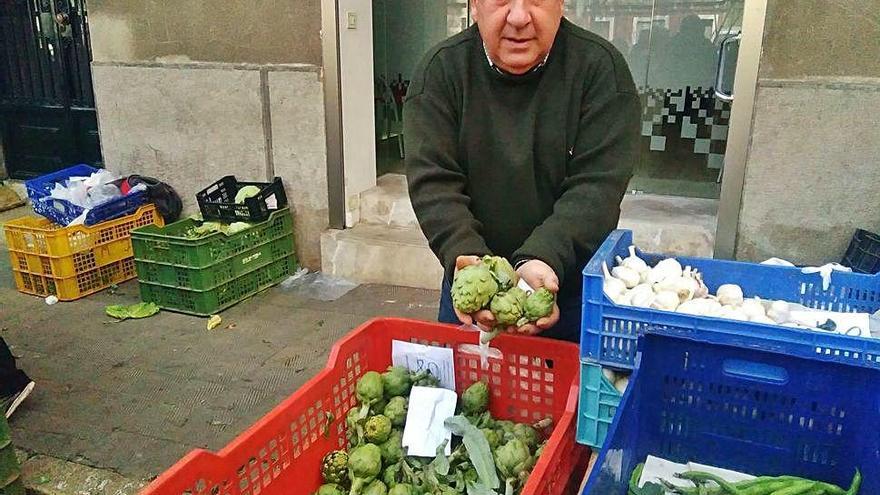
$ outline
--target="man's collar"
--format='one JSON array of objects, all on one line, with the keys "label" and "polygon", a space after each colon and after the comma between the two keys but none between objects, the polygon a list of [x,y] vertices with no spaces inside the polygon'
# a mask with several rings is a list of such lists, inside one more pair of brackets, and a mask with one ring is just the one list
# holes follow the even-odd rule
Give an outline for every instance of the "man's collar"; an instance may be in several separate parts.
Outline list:
[{"label": "man's collar", "polygon": [[[497,72],[503,75],[510,76],[518,76],[509,73],[498,66],[494,62],[491,58],[484,42],[483,44],[484,53],[488,62],[489,66]],[[537,71],[542,68],[546,64],[552,50],[552,46],[551,48],[544,57],[542,61],[528,71],[520,75],[525,75],[533,73]]]}]

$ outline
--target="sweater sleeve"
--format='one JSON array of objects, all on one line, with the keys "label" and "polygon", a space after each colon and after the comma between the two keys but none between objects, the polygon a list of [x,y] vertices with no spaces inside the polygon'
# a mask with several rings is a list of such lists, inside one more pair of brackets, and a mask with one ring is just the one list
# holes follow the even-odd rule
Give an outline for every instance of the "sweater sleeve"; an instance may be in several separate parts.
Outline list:
[{"label": "sweater sleeve", "polygon": [[470,210],[471,199],[467,191],[467,176],[457,154],[458,118],[451,85],[444,76],[441,61],[434,57],[428,57],[418,72],[422,78],[414,80],[404,106],[404,134],[406,154],[405,162],[410,198],[421,228],[448,275],[454,270],[456,258],[462,255],[482,255],[491,253],[482,236],[482,226]]},{"label": "sweater sleeve", "polygon": [[639,140],[640,102],[631,76],[622,59],[617,60],[613,55],[591,76],[586,78],[576,141],[567,165],[566,175],[550,216],[535,229],[513,256],[513,260],[540,259],[553,268],[560,280],[565,280],[569,273],[586,260],[617,225],[620,214],[620,205],[639,153]]}]

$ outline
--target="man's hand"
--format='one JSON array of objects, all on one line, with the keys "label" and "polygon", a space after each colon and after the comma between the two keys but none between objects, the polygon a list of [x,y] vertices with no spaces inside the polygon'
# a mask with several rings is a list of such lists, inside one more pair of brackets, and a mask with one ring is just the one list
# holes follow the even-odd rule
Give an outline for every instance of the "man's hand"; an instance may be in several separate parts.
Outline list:
[{"label": "man's hand", "polygon": [[[454,308],[455,313],[459,320],[466,325],[473,325],[477,324],[485,330],[489,330],[493,328],[495,323],[494,317],[488,309],[481,310],[471,314],[462,313],[456,308]],[[481,256],[459,256],[456,260],[456,272],[468,266],[478,264],[482,262]]]},{"label": "man's hand", "polygon": [[[518,268],[517,272],[522,279],[530,286],[536,290],[543,287],[546,288],[555,294],[559,292],[559,281],[557,276],[552,268],[541,260],[534,259],[523,264]],[[534,323],[530,323],[513,330],[518,333],[530,335],[535,335],[554,326],[559,321],[560,311],[557,303],[554,303],[553,309],[550,315],[541,319]]]}]

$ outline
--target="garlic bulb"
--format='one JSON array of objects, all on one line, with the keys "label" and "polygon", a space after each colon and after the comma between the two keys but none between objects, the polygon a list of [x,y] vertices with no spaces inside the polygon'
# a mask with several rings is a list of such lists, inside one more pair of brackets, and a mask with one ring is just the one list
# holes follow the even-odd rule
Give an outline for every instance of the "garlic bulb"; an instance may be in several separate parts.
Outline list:
[{"label": "garlic bulb", "polygon": [[723,305],[740,306],[744,301],[743,291],[740,286],[733,284],[724,284],[718,288],[717,293],[718,301]]},{"label": "garlic bulb", "polygon": [[623,376],[617,380],[614,384],[615,388],[620,394],[624,394],[629,384],[629,376]]},{"label": "garlic bulb", "polygon": [[696,299],[707,297],[709,293],[708,287],[706,285],[703,280],[702,275],[698,270],[694,269],[691,273],[691,277],[697,282],[697,289],[694,294],[693,298]]},{"label": "garlic bulb", "polygon": [[771,325],[776,325],[775,321],[766,316],[758,316],[749,320],[752,322]]},{"label": "garlic bulb", "polygon": [[748,317],[742,309],[734,306],[723,306],[720,311],[718,317],[723,318],[740,321],[749,321]]},{"label": "garlic bulb", "polygon": [[704,299],[707,303],[704,303],[705,313],[706,316],[716,317],[721,313],[722,305],[718,300],[708,297]]},{"label": "garlic bulb", "polygon": [[768,310],[766,315],[777,324],[785,323],[790,320],[790,308],[788,303],[784,301],[779,300],[773,302]]},{"label": "garlic bulb", "polygon": [[626,290],[626,291],[616,298],[614,300],[615,303],[619,305],[631,305],[631,302],[633,294],[633,289]]},{"label": "garlic bulb", "polygon": [[621,265],[613,268],[611,272],[614,277],[623,281],[627,289],[631,289],[640,283],[640,274],[633,269]]},{"label": "garlic bulb", "polygon": [[629,256],[621,261],[620,264],[635,271],[641,275],[642,273],[650,270],[650,268],[645,261],[636,255],[636,247],[632,244],[629,248]]},{"label": "garlic bulb", "polygon": [[603,367],[602,370],[603,375],[607,380],[613,384],[616,380],[617,379],[616,375],[614,371],[608,368]]},{"label": "garlic bulb", "polygon": [[741,306],[741,309],[750,321],[753,318],[761,316],[766,316],[765,308],[763,304],[759,298],[755,297],[756,298],[746,299]]},{"label": "garlic bulb", "polygon": [[644,290],[638,292],[634,292],[638,287],[642,287],[642,284],[635,289],[631,299],[630,303],[632,306],[646,308],[651,307],[654,301],[655,297],[655,293],[651,289],[650,291]]},{"label": "garlic bulb", "polygon": [[678,306],[676,312],[693,315],[701,316],[705,314],[706,309],[706,305],[707,299],[693,299],[689,301],[686,301]]},{"label": "garlic bulb", "polygon": [[603,262],[604,281],[603,288],[605,295],[614,302],[623,295],[627,289],[624,282],[612,276],[608,269],[607,264]]},{"label": "garlic bulb", "polygon": [[660,282],[668,278],[681,276],[683,272],[681,265],[675,258],[668,258],[661,261],[652,269],[648,275],[647,281],[653,284]]},{"label": "garlic bulb", "polygon": [[671,291],[662,291],[657,293],[651,305],[651,308],[669,311],[674,311],[680,304],[678,293]]}]

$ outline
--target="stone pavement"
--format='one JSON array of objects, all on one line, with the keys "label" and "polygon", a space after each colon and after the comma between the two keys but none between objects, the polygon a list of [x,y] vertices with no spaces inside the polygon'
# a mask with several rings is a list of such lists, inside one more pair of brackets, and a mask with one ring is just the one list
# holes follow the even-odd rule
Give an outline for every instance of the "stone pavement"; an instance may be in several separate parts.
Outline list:
[{"label": "stone pavement", "polygon": [[[48,306],[41,298],[16,293],[6,251],[0,250],[0,335],[12,346],[22,368],[38,382],[35,391],[11,420],[15,444],[41,462],[63,470],[64,461],[110,471],[120,479],[106,482],[121,484],[154,478],[193,448],[219,449],[298,388],[323,367],[332,343],[356,326],[375,316],[400,316],[431,320],[437,313],[437,292],[384,286],[360,286],[332,303],[317,301],[300,292],[274,288],[222,313],[223,325],[212,331],[206,330],[205,319],[167,312],[142,320],[111,323],[104,313],[105,305],[138,303],[137,282],[124,283],[113,295],[108,290],[79,301]],[[56,480],[59,475],[39,475],[50,468],[34,463],[31,478]],[[107,493],[107,484],[102,490],[85,492]]]}]

